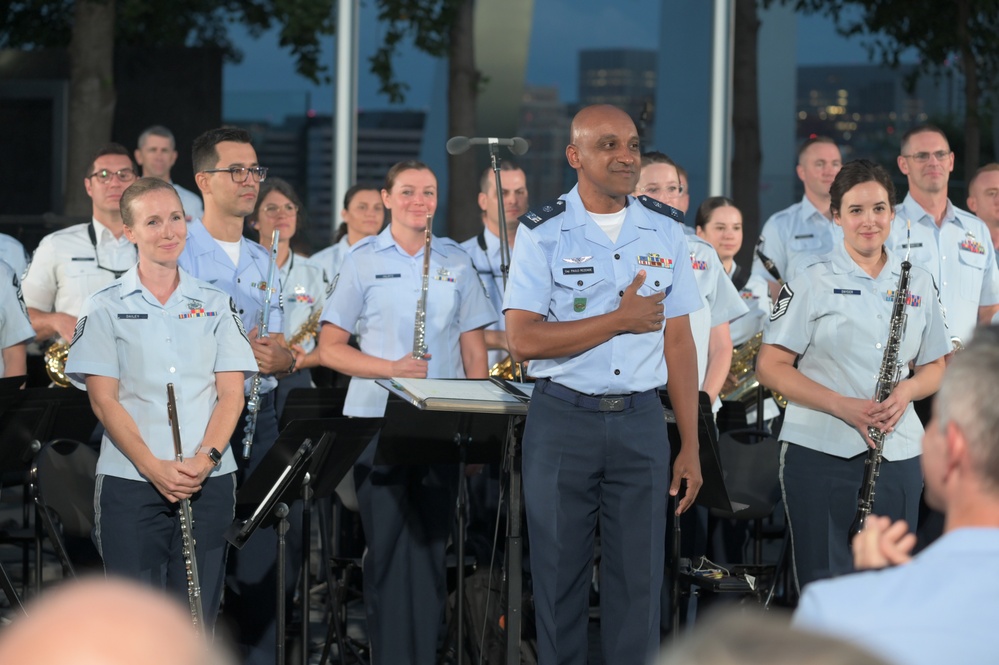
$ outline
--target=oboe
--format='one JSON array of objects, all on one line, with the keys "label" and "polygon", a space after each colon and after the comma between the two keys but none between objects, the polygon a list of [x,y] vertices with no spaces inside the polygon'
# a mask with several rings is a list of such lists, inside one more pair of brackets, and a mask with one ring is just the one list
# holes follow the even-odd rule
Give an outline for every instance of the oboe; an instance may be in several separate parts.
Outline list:
[{"label": "oboe", "polygon": [[[180,523],[182,542],[182,551],[187,579],[187,589],[193,624],[198,633],[203,637],[205,632],[204,623],[204,614],[201,595],[200,582],[197,565],[193,529],[193,520],[190,499],[186,498],[179,501]],[[173,383],[167,383],[168,416],[171,427],[176,461],[180,462],[184,461]]]},{"label": "oboe", "polygon": [[421,293],[417,305],[414,327],[414,341],[412,354],[414,358],[425,358],[428,348],[426,342],[426,310],[429,282],[430,258],[432,235],[432,215],[427,213],[427,222],[425,232],[425,242],[423,262],[422,283]]},{"label": "oboe", "polygon": [[[274,285],[277,278],[277,262],[280,231],[276,228],[273,232],[270,261],[266,282],[263,289],[264,299],[257,328],[257,338],[268,337],[268,329],[272,294],[276,290]],[[259,369],[251,381],[251,390],[246,402],[247,415],[245,421],[243,444],[243,458],[249,460],[260,406],[260,390],[262,379]]]},{"label": "oboe", "polygon": [[[902,261],[900,277],[894,295],[888,340],[886,344],[876,386],[874,399],[879,403],[887,399],[899,381],[902,367],[898,361],[899,350],[906,323],[906,315],[904,311],[908,295],[909,274],[911,267],[910,261]],[[874,448],[868,447],[862,484],[858,493],[857,511],[850,527],[848,537],[850,541],[862,530],[873,508],[876,482],[879,475],[886,433],[874,427],[868,427],[868,435],[875,444]]]}]

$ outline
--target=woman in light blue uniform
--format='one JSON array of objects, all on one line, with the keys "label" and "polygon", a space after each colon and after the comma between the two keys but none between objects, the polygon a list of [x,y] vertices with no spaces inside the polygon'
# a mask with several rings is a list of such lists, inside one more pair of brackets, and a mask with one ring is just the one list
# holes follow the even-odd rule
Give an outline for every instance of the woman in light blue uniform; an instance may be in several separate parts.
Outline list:
[{"label": "woman in light blue uniform", "polygon": [[[487,358],[483,329],[497,318],[467,253],[453,240],[435,237],[432,241],[425,328],[428,353],[422,358],[413,358],[415,313],[421,293],[426,224],[436,209],[437,180],[426,164],[414,161],[398,163],[388,172],[382,197],[392,221],[382,233],[357,243],[345,258],[321,317],[320,352],[324,366],[352,376],[344,409],[344,415],[377,418],[385,414],[388,392],[374,382],[379,378],[486,378]],[[373,664],[434,663],[446,595],[444,553],[452,518],[457,469],[454,465],[375,465],[374,458],[377,436],[355,465],[354,475],[368,550],[364,559],[364,594]],[[360,351],[348,345],[351,334],[360,337]]]},{"label": "woman in light blue uniform", "polygon": [[[918,265],[912,265],[904,312],[907,318],[898,353],[903,378],[881,404],[873,400],[889,334],[893,300],[904,257],[885,247],[894,213],[895,192],[890,178],[883,168],[865,159],[845,164],[831,186],[832,212],[844,235],[844,241],[784,285],[773,308],[758,359],[758,377],[763,384],[787,396],[789,403],[779,438],[782,442],[780,474],[791,536],[794,568],[799,588],[812,581],[852,571],[848,534],[856,509],[870,439],[868,427],[887,432],[874,509],[877,514],[915,523],[923,483],[918,460],[923,429],[910,403],[933,394],[939,385],[950,346],[931,275]],[[911,362],[913,375],[905,378]]]},{"label": "woman in light blue uniform", "polygon": [[[137,246],[139,262],[119,279],[89,297],[78,320],[65,371],[73,384],[88,391],[92,407],[105,428],[97,470],[95,538],[108,573],[136,578],[186,599],[188,595],[177,501],[191,498],[196,555],[206,622],[213,624],[221,596],[226,545],[223,534],[233,518],[236,463],[228,443],[243,405],[243,381],[256,370],[256,361],[228,294],[179,270],[177,260],[185,245],[186,223],[180,200],[169,183],[145,177],[129,187],[120,199],[125,235]],[[176,460],[167,409],[167,387],[174,383],[184,462]]]},{"label": "woman in light blue uniform", "polygon": [[30,322],[22,296],[19,279],[13,268],[0,259],[0,375],[6,377],[26,375],[26,348],[28,343],[34,340],[35,334]]},{"label": "woman in light blue uniform", "polygon": [[385,222],[385,210],[378,187],[361,184],[355,184],[345,193],[341,215],[342,222],[332,245],[312,255],[312,260],[320,265],[331,279],[338,273],[343,259],[353,245],[363,238],[376,235],[382,230]]},{"label": "woman in light blue uniform", "polygon": [[279,378],[276,399],[276,409],[280,420],[289,391],[294,389],[313,387],[310,369],[319,365],[319,357],[315,340],[318,335],[319,318],[329,285],[327,274],[319,264],[291,249],[291,242],[305,217],[300,199],[290,184],[280,178],[270,178],[262,183],[254,211],[247,219],[250,228],[255,231],[261,243],[270,248],[274,230],[280,231],[277,261],[284,316],[285,339],[295,356],[295,363],[291,372]]}]

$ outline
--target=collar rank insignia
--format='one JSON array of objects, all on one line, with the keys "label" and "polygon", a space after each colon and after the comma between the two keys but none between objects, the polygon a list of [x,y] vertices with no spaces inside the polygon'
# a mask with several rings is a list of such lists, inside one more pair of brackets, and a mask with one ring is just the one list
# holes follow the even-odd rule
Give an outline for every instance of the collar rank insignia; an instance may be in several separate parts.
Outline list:
[{"label": "collar rank insignia", "polygon": [[439,281],[443,281],[451,283],[455,283],[455,279],[446,268],[440,267],[434,277],[435,280]]},{"label": "collar rank insignia", "polygon": [[565,200],[558,199],[542,205],[539,209],[530,211],[519,218],[520,223],[530,229],[534,229],[541,224],[565,211]]},{"label": "collar rank insignia", "polygon": [[673,260],[663,257],[656,253],[650,253],[646,255],[638,255],[638,264],[645,266],[669,269],[673,269]]},{"label": "collar rank insignia", "polygon": [[684,214],[679,210],[657,200],[651,198],[646,195],[642,195],[637,198],[645,207],[658,213],[669,217],[680,223],[684,223]]}]

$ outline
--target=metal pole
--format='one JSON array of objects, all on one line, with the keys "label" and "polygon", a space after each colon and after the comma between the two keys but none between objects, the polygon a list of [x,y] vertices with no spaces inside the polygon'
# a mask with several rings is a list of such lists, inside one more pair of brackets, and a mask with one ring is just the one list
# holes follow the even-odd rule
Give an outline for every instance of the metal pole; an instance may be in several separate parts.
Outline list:
[{"label": "metal pole", "polygon": [[731,0],[714,0],[712,34],[711,77],[711,89],[709,135],[709,151],[708,196],[720,195],[727,191],[728,156],[729,98],[731,94],[730,76],[731,64],[731,38],[730,27],[733,6]]},{"label": "metal pole", "polygon": [[358,41],[359,27],[359,0],[337,0],[336,74],[332,145],[333,149],[333,160],[331,198],[330,239],[334,237],[340,218],[337,212],[344,195],[356,178],[357,132],[356,110],[357,104]]}]

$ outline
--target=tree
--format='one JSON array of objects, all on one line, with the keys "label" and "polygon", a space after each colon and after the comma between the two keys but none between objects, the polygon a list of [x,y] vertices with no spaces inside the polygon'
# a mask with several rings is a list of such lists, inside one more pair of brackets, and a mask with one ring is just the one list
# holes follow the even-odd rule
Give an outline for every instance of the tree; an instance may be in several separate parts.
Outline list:
[{"label": "tree", "polygon": [[761,152],[757,65],[758,34],[760,23],[757,14],[757,0],[735,0],[733,51],[732,127],[733,134],[732,175],[732,198],[738,203],[743,214],[743,233],[746,238],[736,258],[739,265],[745,270],[749,269],[755,247],[755,240],[760,230],[760,175],[762,156]]},{"label": "tree", "polygon": [[[476,102],[481,76],[475,65],[474,32],[474,0],[378,0],[379,18],[387,27],[383,43],[371,60],[371,71],[380,79],[380,90],[394,102],[402,102],[408,85],[396,79],[392,65],[399,43],[410,37],[417,48],[433,57],[449,57],[448,115],[448,131],[450,136],[474,136],[476,126]],[[450,235],[461,238],[472,235],[481,229],[480,215],[475,198],[468,193],[478,191],[478,178],[474,153],[450,156],[448,174],[448,227]]]},{"label": "tree", "polygon": [[863,36],[870,57],[896,68],[907,49],[914,49],[920,57],[919,72],[925,74],[936,71],[950,63],[955,63],[965,77],[965,122],[964,169],[966,174],[974,173],[978,166],[980,157],[982,81],[991,82],[999,72],[999,41],[995,37],[999,29],[999,0],[954,0],[947,2],[913,2],[909,0],[779,0],[794,3],[797,9],[826,14],[835,20],[839,32],[844,36]]},{"label": "tree", "polygon": [[319,62],[319,35],[333,34],[332,0],[176,0],[170,3],[150,2],[143,0],[0,0],[0,10],[7,18],[0,28],[0,48],[40,49],[61,47],[69,43],[71,80],[70,84],[66,214],[89,215],[90,206],[79,180],[81,166],[95,149],[111,139],[115,100],[113,73],[113,50],[115,46],[215,46],[222,49],[229,59],[238,61],[242,56],[227,37],[227,24],[238,22],[247,26],[252,34],[258,34],[276,25],[280,26],[279,43],[290,49],[295,58],[298,73],[313,81],[328,79],[327,67]]}]

